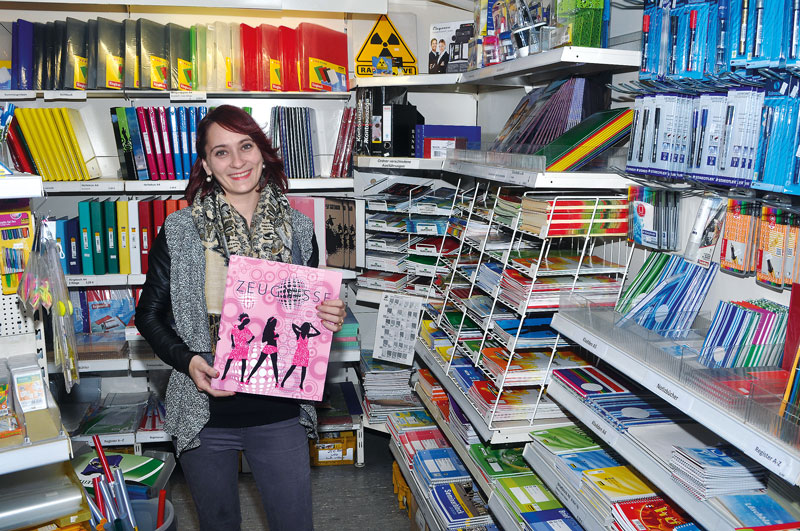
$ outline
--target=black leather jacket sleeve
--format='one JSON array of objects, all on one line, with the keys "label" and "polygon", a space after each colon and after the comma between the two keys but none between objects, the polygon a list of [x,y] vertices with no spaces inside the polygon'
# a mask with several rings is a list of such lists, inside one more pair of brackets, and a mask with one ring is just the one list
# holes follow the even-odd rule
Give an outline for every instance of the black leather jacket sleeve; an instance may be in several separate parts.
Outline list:
[{"label": "black leather jacket sleeve", "polygon": [[[171,260],[165,236],[160,233],[156,238],[149,252],[148,269],[145,283],[136,308],[135,325],[159,358],[177,370],[188,374],[189,362],[196,353],[192,352],[169,323],[172,321],[170,287]],[[312,253],[306,265],[310,267],[319,267],[319,250],[316,237],[312,237]]]},{"label": "black leather jacket sleeve", "polygon": [[177,370],[188,374],[189,361],[195,355],[172,327],[170,285],[171,260],[165,236],[160,233],[155,239],[149,253],[146,280],[136,308],[135,323],[139,331],[148,342],[158,357]]}]

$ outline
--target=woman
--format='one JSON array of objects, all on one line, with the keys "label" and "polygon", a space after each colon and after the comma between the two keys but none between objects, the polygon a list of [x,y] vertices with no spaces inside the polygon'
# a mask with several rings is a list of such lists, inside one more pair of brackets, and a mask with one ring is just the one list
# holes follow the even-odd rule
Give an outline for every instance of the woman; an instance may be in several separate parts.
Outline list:
[{"label": "woman", "polygon": [[222,375],[221,380],[225,379],[233,361],[236,360],[241,360],[241,375],[240,382],[244,382],[244,378],[246,370],[246,364],[248,356],[250,343],[256,338],[247,326],[251,322],[247,313],[242,313],[239,317],[239,322],[231,334],[231,350]]},{"label": "woman", "polygon": [[[238,451],[243,451],[252,469],[272,531],[312,529],[310,474],[307,437],[316,437],[316,418],[313,406],[292,400],[214,390],[209,382],[220,375],[210,364],[217,339],[228,258],[234,254],[317,267],[318,253],[311,220],[291,208],[284,194],[288,187],[281,160],[257,123],[243,110],[225,104],[208,113],[197,127],[197,161],[193,166],[186,194],[190,206],[168,216],[150,251],[147,278],[136,312],[136,325],[161,359],[173,367],[167,391],[165,430],[175,437],[176,451],[196,505],[202,530],[239,530],[241,517],[238,495]],[[345,312],[342,300],[328,300],[316,308],[323,326],[334,332],[341,330]],[[170,311],[174,315],[175,329],[167,325]]]},{"label": "woman", "polygon": [[296,335],[297,343],[295,355],[293,355],[292,364],[287,371],[280,386],[283,387],[286,381],[297,366],[301,366],[301,377],[299,387],[302,391],[309,361],[308,339],[320,335],[320,332],[309,322],[305,322],[299,327],[292,322],[292,329]]},{"label": "woman", "polygon": [[278,320],[274,317],[269,317],[262,333],[262,338],[263,348],[258,360],[248,376],[247,382],[249,383],[252,377],[269,355],[271,360],[276,388],[278,385],[278,378],[277,355],[278,351],[277,344],[277,339],[281,335],[275,332]]}]

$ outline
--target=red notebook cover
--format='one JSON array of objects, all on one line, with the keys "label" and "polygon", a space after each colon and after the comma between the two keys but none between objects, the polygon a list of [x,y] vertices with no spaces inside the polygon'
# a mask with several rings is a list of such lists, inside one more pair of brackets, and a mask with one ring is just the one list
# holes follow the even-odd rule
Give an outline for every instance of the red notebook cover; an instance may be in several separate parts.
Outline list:
[{"label": "red notebook cover", "polygon": [[242,90],[249,91],[261,91],[263,83],[262,80],[263,76],[261,56],[262,54],[261,31],[260,27],[252,27],[245,24],[240,24],[241,44],[241,55],[242,59],[241,70],[241,74]]},{"label": "red notebook cover", "polygon": [[149,123],[146,108],[137,106],[136,111],[138,119],[145,152],[148,170],[151,180],[159,180],[160,178],[154,150],[151,141],[151,137]]},{"label": "red notebook cover", "polygon": [[614,507],[615,518],[624,516],[625,520],[638,530],[647,531],[668,531],[688,522],[672,505],[658,497],[618,503]]},{"label": "red notebook cover", "polygon": [[260,25],[261,37],[261,59],[262,84],[260,90],[269,91],[282,91],[282,67],[281,63],[282,59],[281,34],[280,30],[274,26],[266,24]]},{"label": "red notebook cover", "polygon": [[152,220],[154,232],[153,233],[153,237],[157,236],[160,232],[166,217],[166,209],[165,200],[161,199],[155,199],[151,201],[152,205]]},{"label": "red notebook cover", "polygon": [[298,70],[298,64],[299,58],[298,51],[296,30],[281,25],[279,28],[280,35],[281,57],[281,82],[283,91],[299,91],[301,83],[299,77],[301,74]]},{"label": "red notebook cover", "polygon": [[325,91],[344,92],[349,91],[347,34],[315,24],[303,22],[297,26],[297,43],[300,68],[301,90],[306,91]]},{"label": "red notebook cover", "polygon": [[157,116],[158,112],[156,107],[149,107],[147,108],[149,120],[148,123],[151,134],[151,140],[158,173],[160,179],[167,179],[167,175],[159,131],[160,130],[158,117]]},{"label": "red notebook cover", "polygon": [[175,171],[172,152],[171,151],[170,131],[169,130],[167,117],[165,107],[161,106],[156,109],[158,109],[159,123],[159,128],[161,136],[161,142],[163,149],[163,154],[167,178],[171,180],[176,180]]},{"label": "red notebook cover", "polygon": [[142,273],[146,274],[148,270],[148,261],[149,251],[153,241],[155,234],[153,227],[152,206],[151,201],[143,201],[139,202],[138,206],[139,212],[141,266]]}]

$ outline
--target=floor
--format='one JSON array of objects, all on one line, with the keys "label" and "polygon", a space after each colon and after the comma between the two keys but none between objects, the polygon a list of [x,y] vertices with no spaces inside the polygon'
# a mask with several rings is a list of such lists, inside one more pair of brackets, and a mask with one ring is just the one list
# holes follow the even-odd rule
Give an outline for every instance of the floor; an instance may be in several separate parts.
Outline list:
[{"label": "floor", "polygon": [[[399,509],[392,485],[392,457],[388,447],[389,435],[366,430],[365,437],[365,467],[357,468],[351,465],[312,468],[312,493],[314,508],[314,523],[316,531],[339,531],[351,529],[379,529],[383,531],[409,530],[410,523],[406,512]],[[193,531],[199,528],[196,514],[188,487],[178,466],[170,481],[170,498],[174,506],[178,531]],[[261,507],[255,483],[250,474],[242,474],[239,482],[242,511],[242,531],[256,531],[267,530],[266,518]]]}]

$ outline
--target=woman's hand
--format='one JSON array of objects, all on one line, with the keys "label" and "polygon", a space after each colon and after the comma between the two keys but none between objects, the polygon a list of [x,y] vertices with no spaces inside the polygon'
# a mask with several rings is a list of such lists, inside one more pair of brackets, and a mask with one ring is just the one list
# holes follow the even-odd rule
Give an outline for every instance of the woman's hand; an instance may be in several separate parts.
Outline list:
[{"label": "woman's hand", "polygon": [[219,376],[219,372],[211,366],[199,355],[194,355],[190,361],[188,368],[188,372],[193,381],[200,392],[204,392],[215,397],[223,397],[235,395],[235,392],[212,389],[211,384],[211,378],[215,378]]},{"label": "woman's hand", "polygon": [[322,321],[323,326],[334,333],[340,331],[346,314],[344,301],[340,299],[330,299],[332,300],[327,300],[317,306],[318,316]]}]

